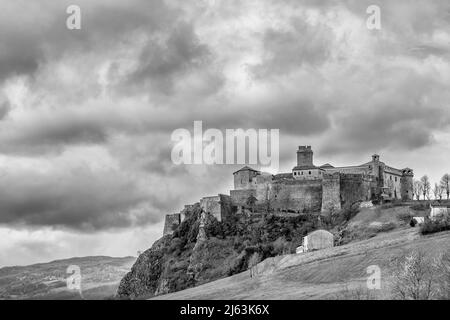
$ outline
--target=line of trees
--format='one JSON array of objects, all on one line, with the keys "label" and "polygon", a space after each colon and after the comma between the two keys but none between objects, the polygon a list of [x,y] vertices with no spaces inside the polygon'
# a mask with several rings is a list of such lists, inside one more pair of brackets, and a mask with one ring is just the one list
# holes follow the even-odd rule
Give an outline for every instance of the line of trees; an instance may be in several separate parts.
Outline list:
[{"label": "line of trees", "polygon": [[439,183],[435,183],[433,187],[429,178],[426,174],[419,180],[413,180],[413,190],[416,200],[420,200],[421,198],[424,200],[431,200],[432,194],[436,200],[442,200],[445,195],[448,201],[450,197],[450,174],[444,174]]}]

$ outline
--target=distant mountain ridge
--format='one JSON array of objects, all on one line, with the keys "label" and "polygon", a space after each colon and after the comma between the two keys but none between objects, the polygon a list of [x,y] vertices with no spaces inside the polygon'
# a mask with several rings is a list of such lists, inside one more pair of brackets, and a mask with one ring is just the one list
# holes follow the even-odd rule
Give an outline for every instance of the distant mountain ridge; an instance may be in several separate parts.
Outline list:
[{"label": "distant mountain ridge", "polygon": [[[76,257],[48,262],[34,264],[26,266],[11,266],[0,268],[0,299],[102,299],[111,298],[115,294],[120,280],[129,270],[136,258],[131,256],[125,257],[91,256],[86,257]],[[72,265],[79,266],[81,274],[81,294],[75,290],[69,290],[66,284],[66,280],[71,274],[67,272],[67,268]]]}]

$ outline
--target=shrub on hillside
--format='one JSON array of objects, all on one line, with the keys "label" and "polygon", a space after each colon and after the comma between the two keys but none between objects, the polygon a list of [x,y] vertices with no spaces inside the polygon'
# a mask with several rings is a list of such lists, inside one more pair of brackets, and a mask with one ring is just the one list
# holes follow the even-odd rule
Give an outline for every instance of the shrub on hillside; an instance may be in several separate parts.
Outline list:
[{"label": "shrub on hillside", "polygon": [[287,241],[286,240],[284,237],[280,237],[274,242],[273,243],[273,250],[275,255],[281,255],[290,254],[291,252],[291,242]]},{"label": "shrub on hillside", "polygon": [[379,230],[379,232],[387,232],[395,229],[398,226],[393,222],[390,222],[382,224]]},{"label": "shrub on hillside", "polygon": [[424,211],[430,208],[430,207],[428,203],[419,203],[412,205],[410,208],[416,211]]},{"label": "shrub on hillside", "polygon": [[346,223],[358,214],[360,210],[360,206],[359,208],[360,203],[359,202],[351,205],[347,205],[335,215],[334,220],[334,224],[336,225],[340,225]]},{"label": "shrub on hillside", "polygon": [[389,209],[394,208],[394,203],[390,202],[388,203],[386,203],[382,204],[380,208],[383,209]]},{"label": "shrub on hillside", "polygon": [[396,215],[398,220],[403,222],[404,224],[408,224],[412,220],[413,216],[411,213],[407,212],[402,212]]},{"label": "shrub on hillside", "polygon": [[377,300],[378,298],[376,292],[373,291],[375,290],[370,290],[361,286],[353,289],[349,289],[347,285],[345,288],[334,295],[333,299],[336,300]]},{"label": "shrub on hillside", "polygon": [[449,217],[442,217],[444,218],[434,220],[428,219],[421,225],[420,231],[422,235],[430,234],[434,233],[439,232],[450,230],[450,221]]}]

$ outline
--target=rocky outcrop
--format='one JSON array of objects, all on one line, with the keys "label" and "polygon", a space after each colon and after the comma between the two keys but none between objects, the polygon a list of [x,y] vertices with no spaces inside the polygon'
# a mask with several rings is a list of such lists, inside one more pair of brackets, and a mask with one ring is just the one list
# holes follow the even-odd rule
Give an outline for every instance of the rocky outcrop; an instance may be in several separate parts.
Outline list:
[{"label": "rocky outcrop", "polygon": [[192,252],[195,244],[200,243],[206,238],[203,227],[199,236],[201,211],[199,205],[189,209],[186,215],[186,219],[181,223],[173,233],[166,235],[159,240],[155,242],[151,248],[140,255],[129,273],[121,280],[116,297],[122,299],[133,299],[152,296],[180,290],[192,286],[192,280],[188,270],[190,264],[189,257],[192,257]]},{"label": "rocky outcrop", "polygon": [[206,233],[205,228],[212,217],[206,212],[202,211],[200,215],[199,227],[195,245],[191,256],[189,266],[187,271],[189,275],[193,277],[194,280],[198,280],[198,276],[203,268],[203,262],[201,258],[201,253],[204,242],[207,241],[207,237]]},{"label": "rocky outcrop", "polygon": [[160,277],[164,264],[164,247],[168,246],[170,242],[170,236],[166,236],[154,243],[154,244],[151,248],[140,255],[129,273],[122,279],[118,288],[117,297],[122,298],[130,298],[132,299],[154,293],[161,287],[160,282]]},{"label": "rocky outcrop", "polygon": [[287,247],[294,250],[301,243],[302,237],[315,228],[317,224],[317,218],[309,215],[296,215],[289,217],[271,215],[247,217],[243,216],[220,222],[211,214],[204,212],[199,204],[189,209],[183,222],[170,234],[165,236],[153,244],[151,248],[140,255],[130,272],[123,278],[119,286],[116,297],[122,299],[140,299],[187,289],[211,281],[248,270],[250,258],[256,253],[263,259],[285,253]]}]

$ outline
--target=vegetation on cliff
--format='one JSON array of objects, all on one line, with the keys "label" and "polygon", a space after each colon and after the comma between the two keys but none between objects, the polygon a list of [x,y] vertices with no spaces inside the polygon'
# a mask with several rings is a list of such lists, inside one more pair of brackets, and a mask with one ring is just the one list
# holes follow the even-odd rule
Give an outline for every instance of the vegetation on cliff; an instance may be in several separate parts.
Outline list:
[{"label": "vegetation on cliff", "polygon": [[295,252],[295,248],[300,245],[304,236],[319,227],[327,228],[331,225],[324,221],[320,222],[317,215],[308,215],[278,216],[273,214],[245,216],[234,216],[223,222],[218,221],[210,215],[205,215],[207,220],[204,229],[207,241],[199,241],[198,237],[201,224],[202,210],[198,205],[186,212],[186,218],[173,233],[162,238],[140,256],[130,271],[122,280],[117,293],[118,298],[145,298],[160,294],[178,291],[244,271],[252,264],[270,257]]},{"label": "vegetation on cliff", "polygon": [[233,215],[220,223],[211,215],[204,213],[198,205],[188,211],[184,220],[173,233],[162,238],[138,258],[132,269],[122,280],[117,293],[118,298],[147,298],[157,295],[179,291],[243,272],[259,262],[274,256],[295,253],[295,249],[302,244],[303,237],[312,231],[320,228],[331,231],[335,236],[335,244],[340,246],[353,242],[372,238],[381,233],[389,232],[397,228],[408,228],[411,217],[427,215],[423,208],[412,208],[408,205],[396,204],[377,206],[370,208],[360,208],[360,203],[353,204],[330,216],[321,216],[317,214],[276,214],[272,212],[263,214],[263,209],[259,208],[254,213],[247,215]]}]

